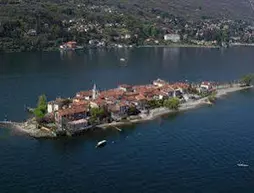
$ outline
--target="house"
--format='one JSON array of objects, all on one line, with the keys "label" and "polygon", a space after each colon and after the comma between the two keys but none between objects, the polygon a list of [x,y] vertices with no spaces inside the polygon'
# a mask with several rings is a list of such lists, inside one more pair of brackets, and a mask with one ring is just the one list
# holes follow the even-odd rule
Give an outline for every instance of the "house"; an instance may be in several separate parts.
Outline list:
[{"label": "house", "polygon": [[120,121],[122,119],[127,117],[128,116],[128,112],[129,106],[126,102],[122,101],[120,102],[109,106],[108,108],[111,113],[111,118],[116,121]]},{"label": "house", "polygon": [[93,93],[93,91],[91,90],[87,91],[81,91],[77,93],[76,92],[76,97],[74,98],[79,99],[83,99],[88,100],[92,99]]},{"label": "house", "polygon": [[49,113],[53,113],[65,107],[69,107],[68,106],[71,102],[71,100],[67,99],[58,98],[54,101],[52,101],[48,102],[47,107],[47,112]]},{"label": "house", "polygon": [[160,100],[168,98],[168,94],[164,92],[157,90],[153,93],[153,99]]},{"label": "house", "polygon": [[154,86],[161,87],[167,84],[167,82],[163,80],[159,79],[155,80],[154,79],[153,84]]},{"label": "house", "polygon": [[132,86],[125,84],[120,85],[118,87],[119,89],[124,91],[125,92],[132,92],[133,90]]},{"label": "house", "polygon": [[162,92],[166,93],[168,98],[175,96],[174,95],[175,90],[174,89],[173,87],[167,84],[168,85],[164,85],[164,86],[160,88],[161,92]]},{"label": "house", "polygon": [[174,91],[173,97],[178,97],[176,98],[182,99],[183,97],[183,90],[180,88],[179,88],[175,90]]},{"label": "house", "polygon": [[34,29],[29,29],[29,32],[28,30],[27,35],[32,36],[36,36],[37,35],[37,31]]},{"label": "house", "polygon": [[131,37],[131,35],[129,34],[125,34],[125,38],[124,36],[125,39],[130,39]]},{"label": "house", "polygon": [[65,109],[62,109],[56,112],[55,115],[55,121],[61,129],[62,128],[64,124],[65,125],[70,121],[72,121],[87,118],[89,112],[89,108],[87,107],[81,106],[77,106],[79,107],[73,107]]},{"label": "house", "polygon": [[199,90],[199,92],[212,92],[214,90],[213,85],[211,82],[205,81],[201,83]]},{"label": "house", "polygon": [[175,43],[180,41],[180,35],[176,34],[165,34],[164,37],[165,42],[166,41],[170,41],[175,42]]},{"label": "house", "polygon": [[88,125],[88,120],[86,119],[78,119],[80,120],[76,120],[68,122],[67,126],[69,130],[74,131],[74,132],[77,131],[81,130],[82,128],[86,128]]},{"label": "house", "polygon": [[67,48],[69,48],[73,49],[77,47],[77,42],[75,41],[70,41],[66,43]]},{"label": "house", "polygon": [[91,108],[101,108],[106,106],[107,104],[106,100],[99,98],[98,99],[90,101],[90,104],[89,104]]},{"label": "house", "polygon": [[202,82],[200,86],[200,88],[205,89],[207,90],[212,89],[212,84],[210,82],[204,81],[206,82]]}]

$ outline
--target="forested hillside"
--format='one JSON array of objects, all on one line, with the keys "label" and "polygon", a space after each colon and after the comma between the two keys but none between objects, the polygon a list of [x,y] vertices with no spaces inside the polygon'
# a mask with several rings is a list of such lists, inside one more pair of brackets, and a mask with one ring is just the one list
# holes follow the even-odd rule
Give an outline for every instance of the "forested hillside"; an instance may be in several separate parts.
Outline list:
[{"label": "forested hillside", "polygon": [[97,40],[104,43],[101,45],[112,45],[116,43],[141,45],[151,41],[162,44],[163,36],[168,33],[180,34],[182,42],[189,42],[193,40],[216,41],[216,42],[229,41],[229,37],[236,37],[244,42],[253,42],[252,30],[253,14],[251,0],[164,0],[0,0],[0,51],[20,51],[45,50],[58,47],[61,43],[70,40],[75,40],[82,45],[86,45],[91,40]]}]

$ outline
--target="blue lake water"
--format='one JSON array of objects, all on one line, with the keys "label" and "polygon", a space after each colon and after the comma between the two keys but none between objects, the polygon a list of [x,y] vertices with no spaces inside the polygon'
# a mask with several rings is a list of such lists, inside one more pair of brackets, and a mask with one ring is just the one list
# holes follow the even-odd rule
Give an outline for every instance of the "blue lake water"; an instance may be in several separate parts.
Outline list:
[{"label": "blue lake water", "polygon": [[[74,138],[63,138],[52,140],[41,139],[37,140],[6,129],[0,129],[0,192],[24,193],[65,192],[144,192],[148,193],[157,192],[187,193],[248,192],[252,193],[254,189],[254,128],[253,110],[254,106],[254,89],[234,93],[222,98],[213,107],[203,107],[182,113],[162,117],[155,120],[123,128],[122,132],[112,130],[97,132]],[[184,80],[194,81],[203,80],[227,81],[235,79],[246,73],[254,72],[254,48],[240,47],[222,50],[216,49],[192,48],[145,48],[126,50],[88,50],[83,53],[70,53],[63,55],[57,52],[0,54],[0,119],[7,117],[12,120],[20,121],[28,117],[24,111],[24,105],[32,106],[36,104],[37,96],[42,93],[46,94],[49,100],[53,99],[58,96],[72,96],[78,91],[84,89],[90,89],[95,82],[100,90],[115,87],[118,83],[139,84],[145,84],[157,78],[162,78],[169,81]],[[96,142],[105,138],[108,142],[107,147],[100,149],[94,149]],[[250,165],[245,168],[236,166],[240,161]],[[122,57],[126,58],[126,62],[118,61]]]}]

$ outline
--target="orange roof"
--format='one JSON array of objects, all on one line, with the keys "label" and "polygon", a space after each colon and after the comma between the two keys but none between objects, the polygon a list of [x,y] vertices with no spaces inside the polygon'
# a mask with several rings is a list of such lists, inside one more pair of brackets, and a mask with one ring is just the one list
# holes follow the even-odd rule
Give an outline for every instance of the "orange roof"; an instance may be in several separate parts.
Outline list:
[{"label": "orange roof", "polygon": [[76,96],[82,97],[91,96],[92,96],[92,90],[88,90],[90,91],[81,91],[76,94]]},{"label": "orange roof", "polygon": [[189,87],[189,84],[185,83],[177,82],[171,85],[174,89],[181,88],[185,89]]},{"label": "orange roof", "polygon": [[106,104],[106,101],[104,99],[98,98],[93,101],[93,102],[97,104],[98,106],[102,106]]},{"label": "orange roof", "polygon": [[77,42],[75,41],[68,41],[67,44],[77,44]]},{"label": "orange roof", "polygon": [[72,105],[75,106],[86,106],[90,103],[88,101],[84,100],[81,100],[77,101],[73,101]]},{"label": "orange roof", "polygon": [[59,116],[63,116],[76,114],[79,113],[85,112],[89,109],[87,107],[79,106],[78,107],[74,107],[60,110],[58,112]]},{"label": "orange roof", "polygon": [[116,89],[111,89],[109,90],[103,91],[100,93],[100,97],[115,97],[120,96],[124,94],[124,91]]},{"label": "orange roof", "polygon": [[136,100],[140,101],[141,100],[145,100],[146,98],[144,95],[140,94],[134,98],[136,98]]}]

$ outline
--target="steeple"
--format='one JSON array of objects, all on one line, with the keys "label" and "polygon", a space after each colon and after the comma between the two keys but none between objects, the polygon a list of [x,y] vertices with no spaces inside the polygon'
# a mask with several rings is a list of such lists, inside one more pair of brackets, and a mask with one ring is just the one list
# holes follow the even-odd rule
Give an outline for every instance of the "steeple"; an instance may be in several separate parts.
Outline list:
[{"label": "steeple", "polygon": [[92,92],[92,98],[93,100],[96,99],[97,95],[96,84],[94,84]]}]

